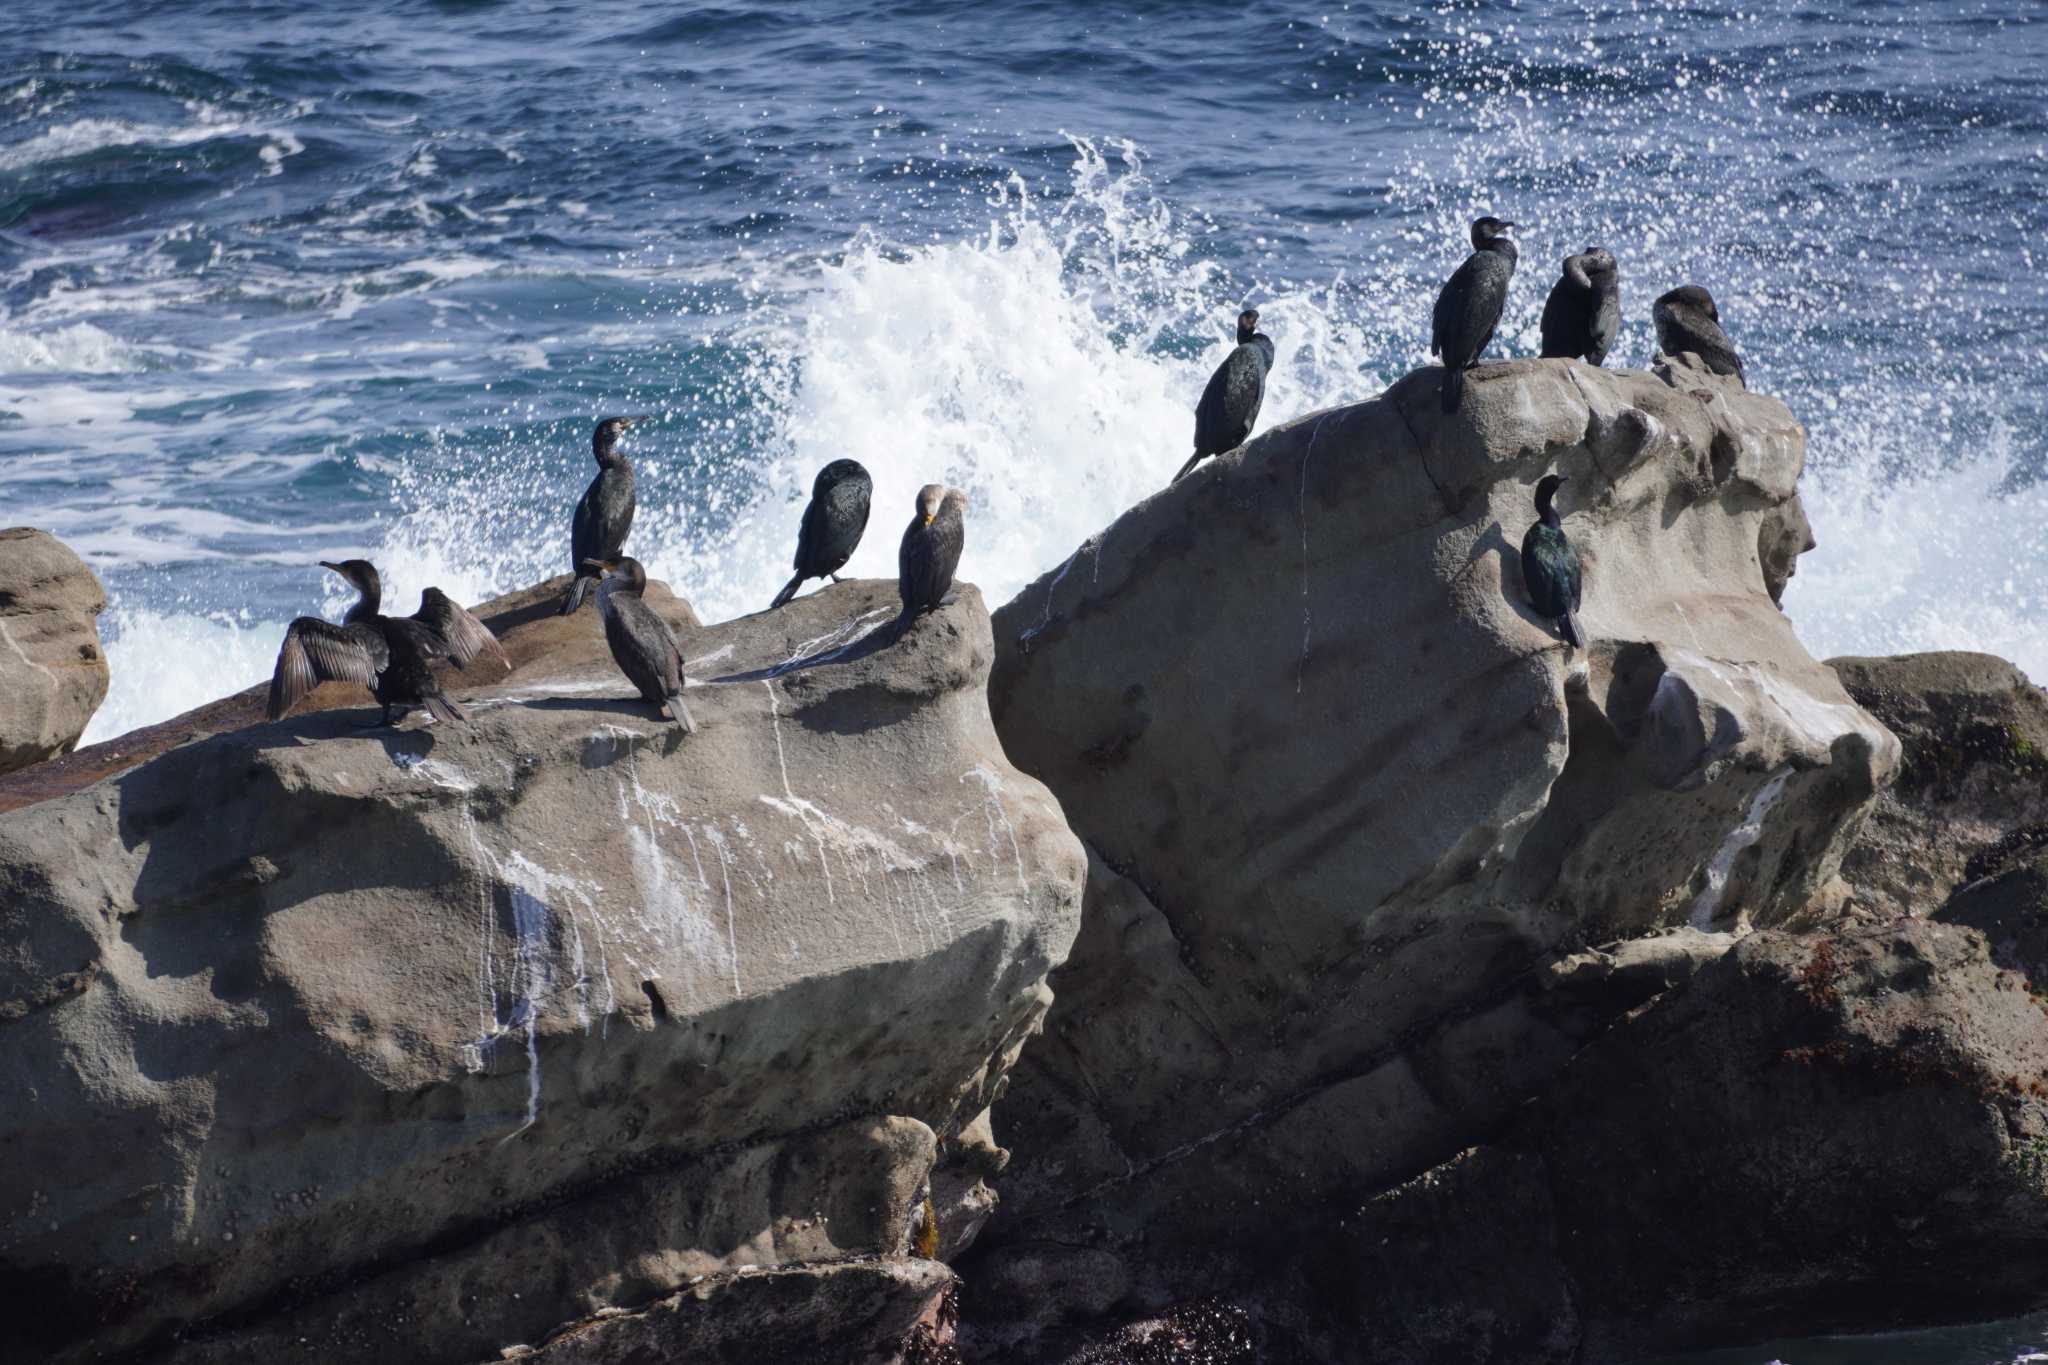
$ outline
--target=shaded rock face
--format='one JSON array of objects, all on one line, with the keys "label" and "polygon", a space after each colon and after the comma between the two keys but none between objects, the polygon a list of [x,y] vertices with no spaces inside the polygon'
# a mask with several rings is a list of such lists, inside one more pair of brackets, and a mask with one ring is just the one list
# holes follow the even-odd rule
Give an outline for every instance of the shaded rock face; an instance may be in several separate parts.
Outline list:
[{"label": "shaded rock face", "polygon": [[[972,588],[896,641],[869,632],[895,615],[894,584],[847,582],[768,614],[705,630],[677,601],[652,593],[688,656],[696,736],[655,717],[611,663],[595,617],[553,618],[559,591],[484,607],[515,667],[507,679],[449,681],[474,723],[364,732],[368,695],[335,688],[312,713],[213,735],[103,777],[110,756],[0,817],[0,1144],[0,1286],[39,1307],[0,1323],[0,1358],[263,1362],[310,1353],[323,1361],[479,1361],[520,1343],[565,1360],[643,1359],[652,1339],[697,1359],[742,1359],[767,1340],[854,1360],[864,1333],[896,1341],[951,1279],[939,1265],[903,1258],[938,1153],[983,1115],[1050,998],[1044,979],[1075,933],[1085,858],[1047,790],[1007,764],[985,709],[989,623]],[[548,1342],[576,1322],[576,1346]]]},{"label": "shaded rock face", "polygon": [[97,635],[96,620],[107,601],[97,577],[75,553],[47,533],[27,528],[0,529],[0,773],[7,773],[70,751],[106,695],[110,675]]},{"label": "shaded rock face", "polygon": [[[1498,1130],[1616,1018],[1724,949],[1731,929],[1805,922],[1899,752],[1896,740],[1802,649],[1774,601],[1791,564],[1764,552],[1798,528],[1803,434],[1781,403],[1679,364],[1650,374],[1523,360],[1475,370],[1458,414],[1439,413],[1435,370],[1415,373],[1375,401],[1314,414],[1265,435],[1135,508],[997,613],[992,709],[1011,758],[1052,787],[1092,852],[1086,917],[1044,1037],[1027,1052],[995,1123],[1016,1156],[1000,1184],[1005,1206],[966,1268],[968,1321],[1006,1313],[1004,1285],[1053,1281],[1063,1259],[1114,1258],[1084,1277],[1112,1301],[1078,1313],[1109,1317],[1265,1283],[1341,1210],[1401,1186]],[[1570,476],[1558,504],[1585,565],[1585,653],[1574,658],[1527,606],[1517,554],[1541,475]],[[1629,944],[1682,927],[1708,949],[1578,956],[1588,944]],[[1266,1307],[1281,1317],[1317,1297],[1297,1280]],[[987,1340],[1010,1345],[1045,1322],[990,1325]]]},{"label": "shaded rock face", "polygon": [[1333,1235],[1296,1261],[1344,1321],[1319,1326],[1332,1343],[1367,1335],[1390,1361],[1621,1361],[1663,1351],[1792,1333],[1862,1330],[2005,1315],[2038,1303],[2048,1248],[2048,1046],[2042,999],[2024,978],[1996,963],[1982,934],[1954,925],[1905,920],[1830,934],[1756,933],[1586,1047],[1509,1131],[1340,1216]]},{"label": "shaded rock face", "polygon": [[2048,845],[2048,696],[2007,661],[1976,653],[1944,652],[1881,658],[1845,658],[1828,661],[1852,696],[1899,736],[1904,756],[1897,782],[1883,793],[1841,866],[1858,911],[1875,918],[1932,911],[1960,886],[1985,875],[2007,854]]}]

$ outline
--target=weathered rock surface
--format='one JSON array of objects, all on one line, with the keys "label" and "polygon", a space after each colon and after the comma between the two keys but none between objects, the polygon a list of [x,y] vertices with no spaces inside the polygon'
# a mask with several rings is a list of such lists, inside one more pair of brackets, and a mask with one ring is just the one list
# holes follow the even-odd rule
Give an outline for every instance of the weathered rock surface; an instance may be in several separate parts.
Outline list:
[{"label": "weathered rock surface", "polygon": [[0,773],[10,772],[72,750],[106,694],[110,676],[97,634],[96,619],[107,603],[104,590],[88,566],[72,551],[46,532],[27,528],[0,529]]},{"label": "weathered rock surface", "polygon": [[[1299,1255],[1359,1208],[1500,1133],[1615,1021],[1725,952],[1732,930],[1807,923],[1833,908],[1842,851],[1898,760],[1898,745],[1799,644],[1775,603],[1806,525],[1796,497],[1804,434],[1781,403],[1679,364],[1648,374],[1521,360],[1477,370],[1458,415],[1439,413],[1436,370],[1419,371],[1374,401],[1308,416],[1263,436],[1138,506],[997,613],[992,706],[1009,755],[1052,788],[1092,851],[1086,915],[1044,1036],[1027,1051],[995,1123],[1016,1156],[1000,1183],[1004,1206],[963,1269],[983,1349],[1066,1350],[1049,1317],[1110,1321],[1207,1293],[1259,1295],[1269,1321],[1322,1312]],[[1536,479],[1554,470],[1572,478],[1560,501],[1586,566],[1584,655],[1573,659],[1526,606],[1517,557]],[[1016,1321],[1030,1285],[1084,1282],[1089,1294]],[[1369,1323],[1350,1336],[1347,1358],[1379,1358]],[[1546,1289],[1527,1300],[1528,1322],[1553,1313]]]},{"label": "weathered rock surface", "polygon": [[1298,1262],[1340,1320],[1319,1329],[1376,1341],[1385,1361],[1605,1361],[1778,1334],[1879,1328],[2005,1315],[2040,1302],[2048,1247],[2048,1036],[2041,999],[2024,978],[1994,962],[1983,935],[1966,928],[1911,919],[1827,934],[1758,933],[1585,1048],[1507,1133],[1369,1201]]},{"label": "weathered rock surface", "polygon": [[1044,979],[1076,930],[1084,856],[1046,789],[1007,764],[986,712],[989,624],[973,589],[893,643],[869,630],[895,613],[893,583],[829,587],[778,612],[704,630],[674,598],[658,598],[689,658],[696,736],[654,718],[609,661],[595,613],[555,619],[546,587],[485,609],[515,667],[509,679],[451,679],[474,723],[363,733],[364,693],[323,689],[311,714],[230,730],[243,698],[67,769],[76,786],[21,789],[0,822],[0,1258],[6,1301],[0,1359],[214,1362],[481,1361],[522,1343],[554,1359],[743,1358],[762,1341],[808,1342],[827,1359],[898,1339],[951,1278],[905,1251],[939,1148],[981,1117],[1049,998]]},{"label": "weathered rock surface", "polygon": [[1883,792],[1841,867],[1859,911],[1875,919],[1930,911],[1942,905],[1956,888],[1985,874],[1989,862],[2016,848],[2048,845],[2048,696],[2007,661],[1983,654],[1946,652],[1879,658],[1843,658],[1829,661],[1850,694],[1898,735],[1904,758],[1896,783]]}]

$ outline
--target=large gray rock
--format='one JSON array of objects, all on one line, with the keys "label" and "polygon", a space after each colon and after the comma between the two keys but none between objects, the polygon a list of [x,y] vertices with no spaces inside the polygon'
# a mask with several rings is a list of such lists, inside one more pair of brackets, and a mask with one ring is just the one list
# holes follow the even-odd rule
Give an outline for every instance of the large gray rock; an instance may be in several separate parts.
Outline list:
[{"label": "large gray rock", "polygon": [[[782,1340],[832,1344],[908,1326],[951,1277],[904,1254],[939,1147],[981,1117],[1050,998],[1044,981],[1076,930],[1084,856],[1047,791],[1006,763],[985,707],[989,622],[973,589],[894,643],[871,630],[894,613],[892,583],[830,587],[777,612],[703,630],[680,602],[660,598],[690,659],[695,736],[654,719],[608,660],[595,612],[559,620],[545,591],[487,609],[516,668],[508,679],[451,679],[474,723],[363,733],[366,696],[340,688],[315,703],[348,706],[215,734],[68,792],[42,792],[0,817],[0,1180],[0,1283],[12,1308],[0,1321],[0,1358],[262,1362],[473,1361],[619,1309],[709,1358],[766,1337],[701,1309],[711,1286],[746,1283],[716,1298],[748,1318],[758,1271]],[[241,698],[192,728],[217,728]]]},{"label": "large gray rock", "polygon": [[107,693],[110,675],[97,635],[97,617],[106,605],[105,592],[94,574],[75,553],[44,531],[27,528],[0,529],[0,774],[70,752]]},{"label": "large gray rock", "polygon": [[[1731,930],[1812,920],[1840,900],[1834,872],[1859,819],[1898,763],[1898,745],[1800,645],[1774,601],[1805,523],[1796,494],[1805,437],[1781,402],[1676,364],[1650,374],[1526,360],[1477,370],[1455,417],[1440,414],[1437,370],[1419,371],[1374,401],[1314,414],[1270,432],[1133,509],[997,613],[992,707],[1011,758],[1050,785],[1093,852],[1083,937],[1054,981],[1059,1001],[995,1119],[1016,1157],[1000,1183],[1005,1205],[967,1271],[969,1318],[1006,1343],[1045,1325],[1000,1321],[1024,1294],[1087,1259],[1097,1318],[1152,1309],[1193,1293],[1249,1293],[1334,1215],[1428,1172],[1504,1123],[1621,1013],[1725,948]],[[1561,506],[1586,563],[1585,654],[1573,658],[1527,607],[1517,555],[1539,476],[1570,475]],[[1678,928],[1706,948],[1580,960],[1586,945],[1644,942]]]}]

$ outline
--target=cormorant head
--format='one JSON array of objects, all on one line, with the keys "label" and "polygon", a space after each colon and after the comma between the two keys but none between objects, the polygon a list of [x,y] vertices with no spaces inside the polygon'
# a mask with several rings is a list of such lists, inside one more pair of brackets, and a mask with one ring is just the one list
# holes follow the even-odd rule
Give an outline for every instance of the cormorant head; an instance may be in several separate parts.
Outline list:
[{"label": "cormorant head", "polygon": [[1616,257],[1605,247],[1589,246],[1580,254],[1579,259],[1584,270],[1591,275],[1606,275],[1618,273],[1618,265]]},{"label": "cormorant head", "polygon": [[1491,216],[1483,216],[1474,221],[1470,230],[1470,240],[1475,250],[1483,250],[1496,241],[1512,239],[1512,233],[1519,226],[1511,221],[1501,220]]},{"label": "cormorant head", "polygon": [[622,416],[603,419],[597,424],[593,438],[593,452],[600,464],[606,463],[612,455],[619,439],[626,430],[649,419],[645,416]]},{"label": "cormorant head", "polygon": [[1539,514],[1548,517],[1552,511],[1554,497],[1558,489],[1565,485],[1569,480],[1566,476],[1551,474],[1540,479],[1535,491],[1535,505]]},{"label": "cormorant head", "polygon": [[1246,309],[1238,316],[1236,340],[1240,344],[1246,344],[1252,341],[1257,332],[1259,313],[1254,309]]},{"label": "cormorant head", "polygon": [[820,470],[814,479],[813,498],[821,497],[830,489],[850,480],[859,480],[871,484],[871,478],[863,465],[852,459],[840,459],[831,462]]},{"label": "cormorant head", "polygon": [[638,560],[630,557],[624,557],[615,562],[610,568],[610,576],[620,581],[620,587],[634,596],[641,596],[644,592],[647,580],[644,568]]},{"label": "cormorant head", "polygon": [[968,506],[968,496],[964,490],[948,487],[942,503],[942,511],[950,512],[955,520],[963,520]]},{"label": "cormorant head", "polygon": [[1669,291],[1656,300],[1654,310],[1660,312],[1670,308],[1683,308],[1698,312],[1718,323],[1718,310],[1708,291],[1698,285],[1685,285]]},{"label": "cormorant head", "polygon": [[579,572],[586,576],[616,583],[618,589],[637,595],[644,590],[646,580],[644,570],[637,560],[622,557],[613,561],[587,557],[580,563]]},{"label": "cormorant head", "polygon": [[366,597],[381,595],[381,585],[379,573],[370,562],[359,558],[338,562],[320,561],[321,566],[340,575]]},{"label": "cormorant head", "polygon": [[939,513],[951,490],[944,485],[929,484],[920,489],[916,502],[918,524],[926,527],[930,526]]}]

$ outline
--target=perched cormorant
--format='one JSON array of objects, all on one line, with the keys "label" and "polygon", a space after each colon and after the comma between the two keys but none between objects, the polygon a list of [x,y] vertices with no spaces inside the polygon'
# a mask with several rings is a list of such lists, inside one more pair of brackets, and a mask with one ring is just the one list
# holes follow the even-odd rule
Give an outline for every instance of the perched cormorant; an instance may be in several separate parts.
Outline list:
[{"label": "perched cormorant", "polygon": [[1188,474],[1201,459],[1237,448],[1248,438],[1262,404],[1265,380],[1275,357],[1272,340],[1257,330],[1258,312],[1249,308],[1240,314],[1237,324],[1237,345],[1212,375],[1197,405],[1193,455],[1174,477],[1174,482]]},{"label": "perched cormorant", "polygon": [[1689,351],[1698,355],[1712,373],[1735,376],[1746,385],[1742,362],[1732,343],[1720,326],[1717,307],[1705,288],[1687,285],[1669,291],[1654,302],[1653,313],[1659,348],[1664,354],[1674,357]]},{"label": "perched cormorant", "polygon": [[561,614],[571,614],[578,610],[594,581],[584,567],[590,562],[610,563],[618,559],[631,528],[636,507],[635,478],[632,462],[616,448],[622,432],[648,419],[636,416],[606,418],[597,424],[593,438],[593,455],[600,469],[577,505],[572,525],[571,566],[576,575]]},{"label": "perched cormorant", "polygon": [[858,461],[840,458],[825,466],[815,477],[812,496],[803,516],[793,566],[796,574],[772,601],[770,611],[786,604],[808,578],[829,577],[838,582],[837,571],[846,564],[860,542],[869,517],[872,488],[872,477]]},{"label": "perched cormorant", "polygon": [[288,627],[275,667],[267,704],[268,719],[277,720],[322,681],[352,681],[371,689],[384,710],[379,723],[389,725],[415,707],[425,708],[436,720],[467,720],[462,710],[444,696],[429,664],[443,657],[460,669],[487,652],[505,663],[504,652],[486,626],[434,586],[423,590],[420,610],[408,618],[381,615],[381,580],[372,563],[358,559],[337,563],[322,561],[321,566],[342,575],[360,594],[339,627],[317,617],[298,617]]},{"label": "perched cormorant", "polygon": [[1475,365],[1491,340],[1501,317],[1519,252],[1510,234],[1518,225],[1488,216],[1477,219],[1469,229],[1473,252],[1441,289],[1434,308],[1430,353],[1441,356],[1446,369],[1442,391],[1443,411],[1455,411],[1461,399],[1465,370]]},{"label": "perched cormorant", "polygon": [[[684,678],[682,654],[669,624],[642,601],[647,579],[641,563],[627,556],[610,564],[610,572],[597,583],[596,597],[610,651],[622,672],[639,690],[642,698],[675,721],[687,735],[695,733],[696,725],[683,699]],[[605,572],[606,565],[592,560],[579,568],[594,577]]]},{"label": "perched cormorant", "polygon": [[966,496],[962,491],[931,483],[920,490],[917,501],[917,513],[904,533],[899,553],[899,588],[903,606],[898,625],[907,625],[917,614],[951,603],[953,580],[963,548]]},{"label": "perched cormorant", "polygon": [[1581,560],[1562,528],[1561,518],[1552,502],[1556,490],[1568,481],[1565,477],[1553,474],[1540,479],[1535,492],[1535,504],[1539,519],[1526,533],[1521,550],[1524,581],[1532,605],[1537,614],[1552,622],[1570,648],[1583,648],[1583,637],[1575,615],[1582,598]]},{"label": "perched cormorant", "polygon": [[1602,365],[1618,333],[1621,318],[1617,259],[1606,248],[1590,247],[1581,253],[1563,259],[1561,276],[1550,292],[1541,317],[1541,356],[1581,358],[1596,366]]}]

